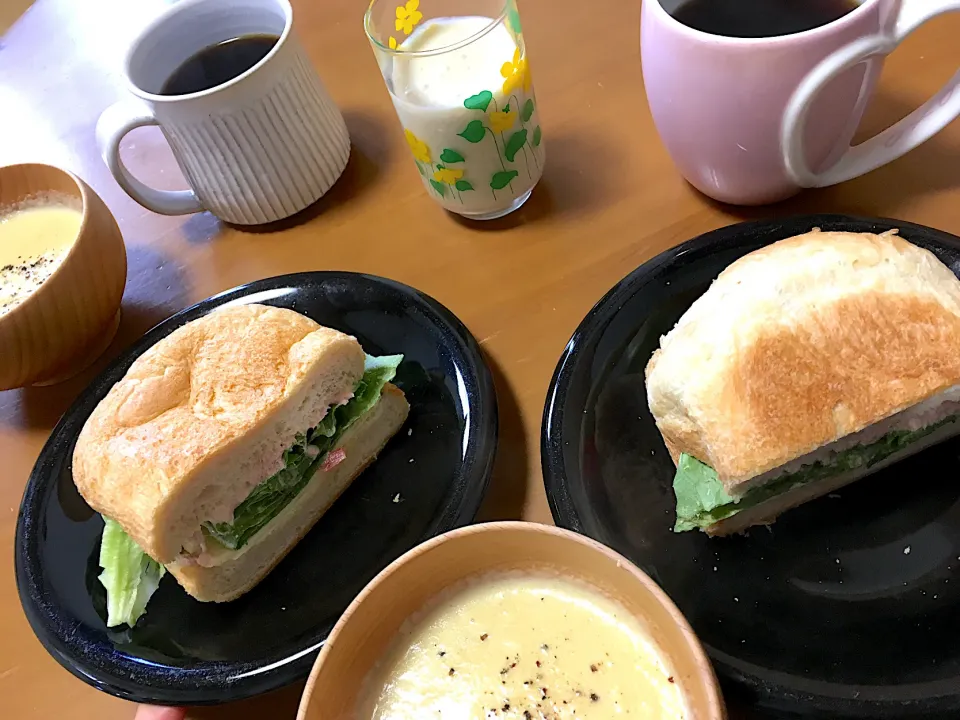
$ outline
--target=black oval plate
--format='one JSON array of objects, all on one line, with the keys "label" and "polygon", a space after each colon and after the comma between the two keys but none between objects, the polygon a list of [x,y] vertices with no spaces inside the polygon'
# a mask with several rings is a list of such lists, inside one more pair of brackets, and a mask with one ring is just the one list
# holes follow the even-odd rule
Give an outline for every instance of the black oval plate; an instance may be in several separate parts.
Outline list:
[{"label": "black oval plate", "polygon": [[960,703],[960,438],[933,448],[836,493],[784,514],[770,529],[754,529],[748,536],[711,539],[699,532],[672,533],[676,505],[671,485],[675,469],[647,407],[643,369],[659,341],[723,268],[748,251],[812,229],[879,232],[896,226],[904,238],[930,250],[960,275],[960,237],[910,223],[834,215],[815,215],[739,224],[707,233],[652,259],[620,282],[592,309],[572,337],[553,377],[543,417],[542,466],[552,514],[559,525],[584,533],[620,551],[651,575],[675,601],[704,643],[719,672],[758,709],[770,709],[777,718],[789,713],[870,718],[955,714]]},{"label": "black oval plate", "polygon": [[[99,689],[129,700],[163,704],[206,704],[235,700],[262,693],[307,676],[320,647],[338,618],[362,587],[390,562],[423,540],[471,521],[479,508],[491,473],[497,440],[497,406],[492,378],[473,336],[451,312],[429,297],[400,283],[372,276],[341,272],[309,272],[266,279],[222,293],[180,312],[151,330],[84,391],[56,426],[37,460],[24,495],[17,527],[16,568],[20,598],[33,629],[48,651],[73,674]],[[256,303],[292,308],[323,324],[356,336],[369,355],[404,353],[395,382],[406,394],[412,408],[406,425],[297,546],[257,587],[234,602],[219,605],[196,602],[171,577],[165,578],[136,629],[117,632],[105,628],[105,595],[97,579],[101,520],[83,501],[72,483],[71,460],[77,435],[92,410],[140,354],[172,331],[222,305]]]}]

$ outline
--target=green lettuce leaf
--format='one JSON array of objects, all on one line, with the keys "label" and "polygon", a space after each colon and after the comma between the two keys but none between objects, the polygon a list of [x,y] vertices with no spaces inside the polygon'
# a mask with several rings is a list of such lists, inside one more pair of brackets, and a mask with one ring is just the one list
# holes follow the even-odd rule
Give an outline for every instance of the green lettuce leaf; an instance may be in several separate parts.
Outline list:
[{"label": "green lettuce leaf", "polygon": [[677,500],[677,519],[674,529],[675,533],[690,530],[698,526],[698,519],[713,510],[737,502],[727,494],[716,473],[711,467],[686,454],[681,454],[673,484],[674,490]]},{"label": "green lettuce leaf", "polygon": [[346,404],[335,409],[337,423],[341,433],[361,415],[370,410],[379,400],[383,386],[395,377],[397,368],[403,359],[402,355],[375,357],[366,355],[364,373],[362,377],[354,391],[354,397]]},{"label": "green lettuce leaf", "polygon": [[112,519],[104,517],[105,524],[101,542],[99,563],[103,570],[98,579],[107,591],[107,627],[113,627],[124,624],[133,627],[144,612],[147,604],[165,573],[165,568],[144,553],[134,540]]},{"label": "green lettuce leaf", "polygon": [[274,475],[258,484],[243,502],[235,508],[232,521],[220,523],[205,522],[202,527],[208,536],[230,549],[241,549],[250,539],[283,510],[304,488],[322,464],[328,452],[334,448],[342,435],[355,421],[374,406],[379,399],[384,385],[394,378],[403,355],[379,357],[366,356],[364,374],[354,390],[354,395],[346,404],[336,407],[315,427],[296,436],[295,445],[283,453],[284,468]]},{"label": "green lettuce leaf", "polygon": [[855,446],[833,454],[826,459],[801,467],[798,471],[779,477],[736,498],[728,495],[711,467],[688,455],[681,454],[673,484],[677,500],[677,517],[674,532],[684,532],[698,527],[705,528],[719,521],[801,485],[830,477],[862,466],[871,467],[882,461],[945,425],[960,420],[960,415],[954,415],[914,431],[901,430],[891,431],[873,443],[863,446]]}]

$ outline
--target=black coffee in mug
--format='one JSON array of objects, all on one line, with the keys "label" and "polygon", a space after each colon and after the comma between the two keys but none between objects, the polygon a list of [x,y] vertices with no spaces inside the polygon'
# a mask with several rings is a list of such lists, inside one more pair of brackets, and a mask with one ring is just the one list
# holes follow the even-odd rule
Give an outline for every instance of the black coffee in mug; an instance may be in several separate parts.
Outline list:
[{"label": "black coffee in mug", "polygon": [[764,38],[791,34],[813,29],[830,23],[842,17],[858,7],[860,0],[683,0],[670,14],[678,21],[696,30],[715,35],[743,38]]},{"label": "black coffee in mug", "polygon": [[231,80],[250,69],[266,56],[279,40],[279,36],[264,34],[252,34],[229,39],[204,48],[189,58],[176,69],[164,83],[160,95],[183,95],[202,91],[218,86]]}]

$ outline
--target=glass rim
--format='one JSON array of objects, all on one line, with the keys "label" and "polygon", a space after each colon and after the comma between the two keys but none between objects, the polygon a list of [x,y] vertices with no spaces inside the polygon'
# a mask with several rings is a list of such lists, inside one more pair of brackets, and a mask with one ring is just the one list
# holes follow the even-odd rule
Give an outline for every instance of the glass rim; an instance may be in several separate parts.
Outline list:
[{"label": "glass rim", "polygon": [[492,31],[498,24],[505,23],[512,0],[504,0],[501,11],[495,18],[491,18],[491,22],[475,33],[463,39],[449,45],[425,50],[404,50],[399,47],[393,48],[383,44],[379,39],[374,36],[371,25],[374,6],[385,3],[389,0],[371,0],[364,16],[364,30],[369,40],[380,50],[390,55],[408,57],[424,57],[440,55],[457,50],[474,42]]}]

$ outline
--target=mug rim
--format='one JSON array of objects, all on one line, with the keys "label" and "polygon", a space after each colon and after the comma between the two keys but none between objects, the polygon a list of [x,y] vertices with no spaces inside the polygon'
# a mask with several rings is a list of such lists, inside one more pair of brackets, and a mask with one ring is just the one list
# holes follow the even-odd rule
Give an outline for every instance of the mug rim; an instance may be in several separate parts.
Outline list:
[{"label": "mug rim", "polygon": [[144,100],[159,104],[185,101],[204,98],[232,87],[256,72],[275,56],[286,42],[292,30],[293,18],[293,8],[288,0],[268,0],[284,12],[284,27],[277,41],[267,54],[247,70],[225,82],[207,89],[191,93],[175,95],[166,95],[145,91],[134,82],[131,76],[131,66],[134,57],[146,38],[153,33],[172,16],[189,10],[196,6],[211,3],[222,2],[222,0],[179,0],[154,18],[138,33],[128,49],[124,60],[123,67],[126,83],[133,94]]},{"label": "mug rim", "polygon": [[715,34],[695,29],[675,19],[662,5],[662,0],[643,0],[644,4],[651,4],[655,7],[652,12],[660,14],[659,19],[671,25],[675,31],[685,35],[691,39],[727,45],[750,45],[771,44],[780,45],[817,37],[847,26],[857,21],[859,17],[867,12],[867,8],[882,1],[880,0],[860,0],[856,8],[831,22],[803,31],[781,35],[742,38]]}]

